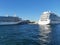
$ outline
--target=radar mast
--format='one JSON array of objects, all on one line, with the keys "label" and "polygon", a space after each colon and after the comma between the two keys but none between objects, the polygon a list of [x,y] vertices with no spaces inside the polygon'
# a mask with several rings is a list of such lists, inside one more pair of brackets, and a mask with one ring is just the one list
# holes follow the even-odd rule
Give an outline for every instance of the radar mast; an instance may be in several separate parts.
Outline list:
[{"label": "radar mast", "polygon": [[14,17],[16,17],[16,13],[15,12]]},{"label": "radar mast", "polygon": [[6,18],[7,17],[10,15],[6,14]]}]

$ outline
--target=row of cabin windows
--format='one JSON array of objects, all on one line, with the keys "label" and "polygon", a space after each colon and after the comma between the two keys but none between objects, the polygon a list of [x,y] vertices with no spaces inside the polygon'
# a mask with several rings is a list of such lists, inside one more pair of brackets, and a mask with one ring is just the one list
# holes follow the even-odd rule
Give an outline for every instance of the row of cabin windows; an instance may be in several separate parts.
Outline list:
[{"label": "row of cabin windows", "polygon": [[16,19],[10,19],[4,20],[6,19],[0,19],[0,22],[11,22],[20,21]]},{"label": "row of cabin windows", "polygon": [[[47,19],[42,20],[41,18],[41,21],[47,21]],[[60,21],[60,20],[51,20],[54,21]]]}]

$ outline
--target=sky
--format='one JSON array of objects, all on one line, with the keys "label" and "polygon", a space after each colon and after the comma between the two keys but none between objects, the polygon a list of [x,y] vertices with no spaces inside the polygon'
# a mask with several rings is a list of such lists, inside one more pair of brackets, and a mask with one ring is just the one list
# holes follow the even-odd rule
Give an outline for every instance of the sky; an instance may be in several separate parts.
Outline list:
[{"label": "sky", "polygon": [[57,14],[58,15],[60,15],[60,0],[0,0],[0,16],[5,16],[7,14],[10,16],[14,16],[15,13],[16,15],[24,20],[38,21],[40,18],[41,14],[45,11],[51,11]]}]

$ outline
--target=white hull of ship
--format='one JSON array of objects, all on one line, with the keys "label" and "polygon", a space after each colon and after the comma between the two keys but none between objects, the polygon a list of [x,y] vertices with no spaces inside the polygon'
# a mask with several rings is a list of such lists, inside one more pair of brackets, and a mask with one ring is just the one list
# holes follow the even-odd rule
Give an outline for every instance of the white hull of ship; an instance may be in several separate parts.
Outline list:
[{"label": "white hull of ship", "polygon": [[12,25],[22,23],[20,22],[0,22],[0,25]]},{"label": "white hull of ship", "polygon": [[43,25],[50,24],[50,20],[44,21],[39,20],[38,24]]},{"label": "white hull of ship", "polygon": [[52,21],[48,20],[46,21],[39,21],[38,24],[42,25],[53,24],[60,24],[60,22],[58,21]]}]

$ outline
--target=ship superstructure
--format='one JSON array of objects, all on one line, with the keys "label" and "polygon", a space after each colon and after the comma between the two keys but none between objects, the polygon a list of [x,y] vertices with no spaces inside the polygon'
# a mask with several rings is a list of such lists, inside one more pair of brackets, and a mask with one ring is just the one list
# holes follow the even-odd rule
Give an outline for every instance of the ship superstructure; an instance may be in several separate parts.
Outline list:
[{"label": "ship superstructure", "polygon": [[54,13],[50,11],[45,11],[47,12],[43,12],[40,19],[38,23],[41,24],[55,24],[60,23],[60,17],[59,17]]},{"label": "ship superstructure", "polygon": [[11,16],[0,16],[0,25],[6,25],[13,24],[17,24],[21,22],[22,20],[22,19],[17,17]]}]

